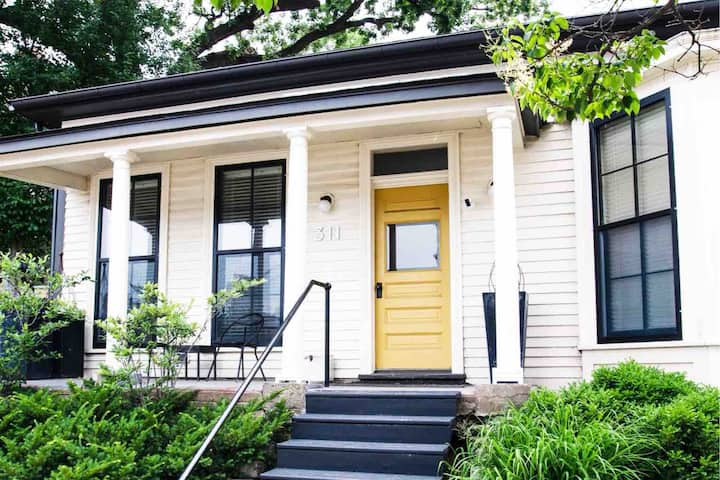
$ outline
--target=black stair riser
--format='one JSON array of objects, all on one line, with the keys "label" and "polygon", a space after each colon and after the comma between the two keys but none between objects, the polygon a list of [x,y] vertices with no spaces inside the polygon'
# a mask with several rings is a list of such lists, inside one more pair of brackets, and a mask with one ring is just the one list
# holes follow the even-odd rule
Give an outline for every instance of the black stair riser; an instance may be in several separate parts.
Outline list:
[{"label": "black stair riser", "polygon": [[435,475],[429,476],[420,476],[399,474],[375,473],[371,474],[367,473],[349,472],[338,472],[311,470],[279,469],[275,469],[261,475],[261,479],[274,480],[316,480],[320,479],[327,480],[346,480],[350,479],[377,480],[441,480],[441,477]]},{"label": "black stair riser", "polygon": [[367,397],[358,395],[345,397],[339,396],[307,395],[306,400],[306,413],[360,415],[396,415],[419,416],[455,416],[457,412],[457,398],[453,397],[447,398],[414,398],[410,399],[401,397]]},{"label": "black stair riser", "polygon": [[451,442],[452,432],[451,426],[445,425],[399,424],[369,423],[353,423],[294,421],[291,438],[300,439],[332,440],[345,441],[374,442],[405,443],[431,443],[442,444]]},{"label": "black stair riser", "polygon": [[375,473],[389,473],[419,475],[436,475],[439,466],[446,456],[438,454],[425,454],[417,453],[329,450],[324,450],[296,448],[285,448],[278,446],[278,467],[285,468],[349,471]]}]

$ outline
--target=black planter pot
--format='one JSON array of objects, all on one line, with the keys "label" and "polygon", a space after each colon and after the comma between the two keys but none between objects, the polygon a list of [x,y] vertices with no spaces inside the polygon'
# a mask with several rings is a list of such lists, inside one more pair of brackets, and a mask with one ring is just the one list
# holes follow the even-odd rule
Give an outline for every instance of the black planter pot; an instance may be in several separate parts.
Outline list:
[{"label": "black planter pot", "polygon": [[[483,302],[486,330],[486,335],[488,354],[490,382],[493,383],[492,369],[497,367],[497,336],[496,305],[495,292],[485,292],[483,295]],[[520,350],[520,361],[521,367],[524,367],[527,327],[527,321],[529,298],[528,293],[524,291],[519,291]]]}]

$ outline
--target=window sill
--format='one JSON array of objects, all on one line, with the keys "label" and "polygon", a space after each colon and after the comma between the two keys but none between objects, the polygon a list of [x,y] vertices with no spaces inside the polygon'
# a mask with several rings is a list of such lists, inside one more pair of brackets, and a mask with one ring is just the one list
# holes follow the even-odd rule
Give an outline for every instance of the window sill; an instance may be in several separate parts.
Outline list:
[{"label": "window sill", "polygon": [[711,347],[720,346],[720,339],[705,341],[701,342],[695,341],[678,340],[672,341],[662,341],[628,342],[624,343],[620,342],[616,343],[581,345],[577,348],[581,351],[592,351],[615,350],[638,349],[676,348],[680,347],[684,348],[693,347]]}]

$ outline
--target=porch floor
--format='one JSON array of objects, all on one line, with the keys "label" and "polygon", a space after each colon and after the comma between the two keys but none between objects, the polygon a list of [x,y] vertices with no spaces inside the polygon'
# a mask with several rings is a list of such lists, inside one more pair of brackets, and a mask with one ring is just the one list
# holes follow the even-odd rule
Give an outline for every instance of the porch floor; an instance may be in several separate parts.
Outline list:
[{"label": "porch floor", "polygon": [[[408,384],[370,385],[362,383],[339,383],[330,384],[332,390],[365,391],[417,391],[422,390],[445,391],[457,391],[461,393],[458,414],[462,416],[468,415],[485,416],[499,413],[505,410],[509,404],[521,404],[527,399],[531,387],[527,385],[495,384],[454,386],[450,385],[412,385]],[[306,391],[310,389],[323,388],[319,383],[300,384],[258,380],[252,382],[243,398],[244,401],[281,390],[288,407],[297,412],[304,412]],[[233,379],[221,380],[177,380],[175,388],[185,390],[196,391],[196,402],[210,402],[232,397],[242,381]],[[46,379],[26,381],[26,386],[59,390],[66,390],[69,381],[80,385],[83,379]]]}]

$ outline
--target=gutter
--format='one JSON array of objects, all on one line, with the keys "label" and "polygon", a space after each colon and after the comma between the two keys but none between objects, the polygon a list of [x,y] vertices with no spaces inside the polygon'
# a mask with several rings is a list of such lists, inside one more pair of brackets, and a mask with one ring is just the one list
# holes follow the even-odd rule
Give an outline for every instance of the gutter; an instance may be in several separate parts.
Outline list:
[{"label": "gutter", "polygon": [[[19,113],[47,127],[58,128],[62,121],[179,105],[236,96],[394,75],[491,63],[489,58],[479,47],[489,35],[495,34],[496,30],[479,30],[301,56],[271,60],[164,77],[88,88],[60,93],[28,97],[11,100],[8,104]],[[718,0],[703,0],[679,4],[678,9],[685,18],[702,18],[707,21],[703,28],[718,27]],[[615,32],[630,28],[659,7],[623,11],[617,14],[613,26]],[[667,39],[680,32],[680,28],[667,16],[652,27],[658,36]],[[583,51],[595,48],[598,41],[590,37],[573,42],[572,51]],[[587,26],[601,19],[601,15],[570,19],[575,26]]]}]

